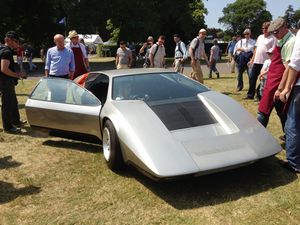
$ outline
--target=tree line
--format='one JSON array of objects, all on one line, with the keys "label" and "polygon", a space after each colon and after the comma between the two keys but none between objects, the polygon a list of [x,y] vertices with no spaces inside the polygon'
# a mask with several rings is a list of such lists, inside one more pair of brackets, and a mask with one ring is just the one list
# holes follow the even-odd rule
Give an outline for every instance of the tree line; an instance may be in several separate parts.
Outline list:
[{"label": "tree line", "polygon": [[[23,38],[34,46],[49,46],[53,45],[52,40],[54,33],[64,33],[74,28],[80,33],[86,34],[97,33],[105,40],[109,39],[142,42],[150,35],[156,37],[162,33],[168,38],[166,42],[171,42],[174,33],[181,34],[183,40],[190,40],[197,35],[199,28],[207,28],[205,21],[205,15],[213,12],[208,12],[204,5],[203,0],[105,0],[28,0],[25,1],[15,0],[0,1],[1,14],[0,12],[0,37],[3,41],[3,35],[9,30],[16,30]],[[255,37],[261,32],[260,26],[263,22],[272,20],[270,12],[266,10],[266,2],[263,0],[236,0],[235,2],[227,5],[223,10],[223,16],[219,18],[219,22],[226,28],[225,31],[218,29],[209,29],[212,35],[220,37],[228,37],[233,34],[241,34],[245,27],[252,28]],[[284,15],[293,28],[300,18],[300,9],[295,10],[290,5]],[[63,18],[67,19],[65,24],[58,24]]]}]

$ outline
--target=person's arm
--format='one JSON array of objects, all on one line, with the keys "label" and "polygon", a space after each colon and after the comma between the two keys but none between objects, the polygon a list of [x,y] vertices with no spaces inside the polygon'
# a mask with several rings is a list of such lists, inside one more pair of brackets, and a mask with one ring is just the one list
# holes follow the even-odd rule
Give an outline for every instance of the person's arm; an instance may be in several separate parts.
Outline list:
[{"label": "person's arm", "polygon": [[205,60],[208,67],[210,66],[210,64],[208,60],[208,58],[205,52],[205,49],[202,49],[201,51],[201,55],[204,60]]},{"label": "person's arm", "polygon": [[147,47],[147,43],[143,43],[142,47],[141,47],[139,52],[140,54],[144,54],[145,52],[145,48]]},{"label": "person's arm", "polygon": [[130,68],[132,64],[132,58],[133,60],[132,56],[132,53],[130,49],[128,49],[129,53],[129,62],[128,67]]},{"label": "person's arm", "polygon": [[286,69],[285,70],[282,76],[282,78],[278,87],[274,95],[274,101],[278,99],[280,99],[280,95],[281,93],[284,89],[285,88],[288,75],[289,71],[288,63],[287,61],[284,65]]},{"label": "person's arm", "polygon": [[45,77],[49,77],[49,70],[45,69]]},{"label": "person's arm", "polygon": [[46,54],[45,70],[45,76],[48,77],[49,75],[50,66],[51,62],[51,55],[49,49]]},{"label": "person's arm", "polygon": [[86,50],[85,44],[84,46],[81,42],[79,45],[81,49],[83,55],[83,59],[85,67],[88,72],[90,71],[90,67],[88,57]]},{"label": "person's arm", "polygon": [[242,40],[239,40],[235,45],[233,53],[233,55],[237,54],[239,44],[240,45],[241,45],[240,42]]},{"label": "person's arm", "polygon": [[249,63],[251,66],[254,62],[256,51],[256,46],[253,51],[253,54],[249,62]]},{"label": "person's arm", "polygon": [[287,76],[286,82],[284,88],[281,92],[279,96],[279,98],[282,102],[286,102],[289,96],[292,89],[292,86],[295,82],[298,76],[298,71],[291,67],[288,67]]},{"label": "person's arm", "polygon": [[253,51],[254,50],[256,42],[254,41],[256,40],[250,39],[248,41],[248,47],[247,45],[244,49],[243,47],[244,50],[242,50],[246,52]]},{"label": "person's arm", "polygon": [[163,63],[163,67],[166,67],[166,61],[165,57],[166,55],[165,48],[163,48],[164,52],[163,58],[163,62],[161,63]]},{"label": "person's arm", "polygon": [[17,78],[21,78],[25,77],[25,74],[23,73],[19,73],[13,72],[13,71],[9,69],[10,61],[6,59],[1,59],[1,72],[6,75],[12,77]]},{"label": "person's arm", "polygon": [[88,58],[85,58],[84,61],[86,68],[87,71],[90,72],[90,66]]},{"label": "person's arm", "polygon": [[229,48],[232,43],[232,41],[230,41],[227,46],[225,52],[225,54],[229,54],[228,53]]},{"label": "person's arm", "polygon": [[181,60],[182,62],[187,59],[187,51],[186,46],[182,41],[181,43],[181,48],[183,52],[183,59]]},{"label": "person's arm", "polygon": [[156,47],[159,47],[155,45],[157,44],[155,44],[150,48],[149,53],[150,67],[154,67],[154,52]]},{"label": "person's arm", "polygon": [[117,53],[116,57],[115,62],[116,69],[119,63],[119,55]]}]

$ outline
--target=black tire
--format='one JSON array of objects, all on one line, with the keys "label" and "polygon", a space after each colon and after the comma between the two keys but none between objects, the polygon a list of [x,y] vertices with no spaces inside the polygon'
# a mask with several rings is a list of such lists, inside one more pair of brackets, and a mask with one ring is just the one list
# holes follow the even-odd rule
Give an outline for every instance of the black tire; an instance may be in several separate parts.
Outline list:
[{"label": "black tire", "polygon": [[[118,171],[123,167],[124,163],[120,146],[119,140],[115,129],[111,121],[107,120],[104,125],[103,130],[103,155],[106,162],[109,168],[113,171]],[[107,139],[108,134],[109,135],[109,139]]]}]

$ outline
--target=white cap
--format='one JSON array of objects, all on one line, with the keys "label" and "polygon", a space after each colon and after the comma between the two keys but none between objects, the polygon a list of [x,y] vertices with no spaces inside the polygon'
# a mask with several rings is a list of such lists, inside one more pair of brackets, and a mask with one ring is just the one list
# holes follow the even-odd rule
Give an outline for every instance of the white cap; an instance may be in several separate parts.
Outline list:
[{"label": "white cap", "polygon": [[206,33],[207,31],[206,30],[202,28],[203,29],[200,29],[199,33]]}]

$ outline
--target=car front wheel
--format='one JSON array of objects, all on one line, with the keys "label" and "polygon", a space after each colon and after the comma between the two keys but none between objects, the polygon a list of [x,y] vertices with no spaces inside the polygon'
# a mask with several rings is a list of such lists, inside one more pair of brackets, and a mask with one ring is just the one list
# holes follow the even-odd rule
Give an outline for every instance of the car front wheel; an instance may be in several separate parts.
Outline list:
[{"label": "car front wheel", "polygon": [[107,120],[104,125],[103,130],[103,152],[104,158],[108,166],[111,170],[116,171],[120,170],[124,163],[117,134],[113,125],[111,121]]}]

